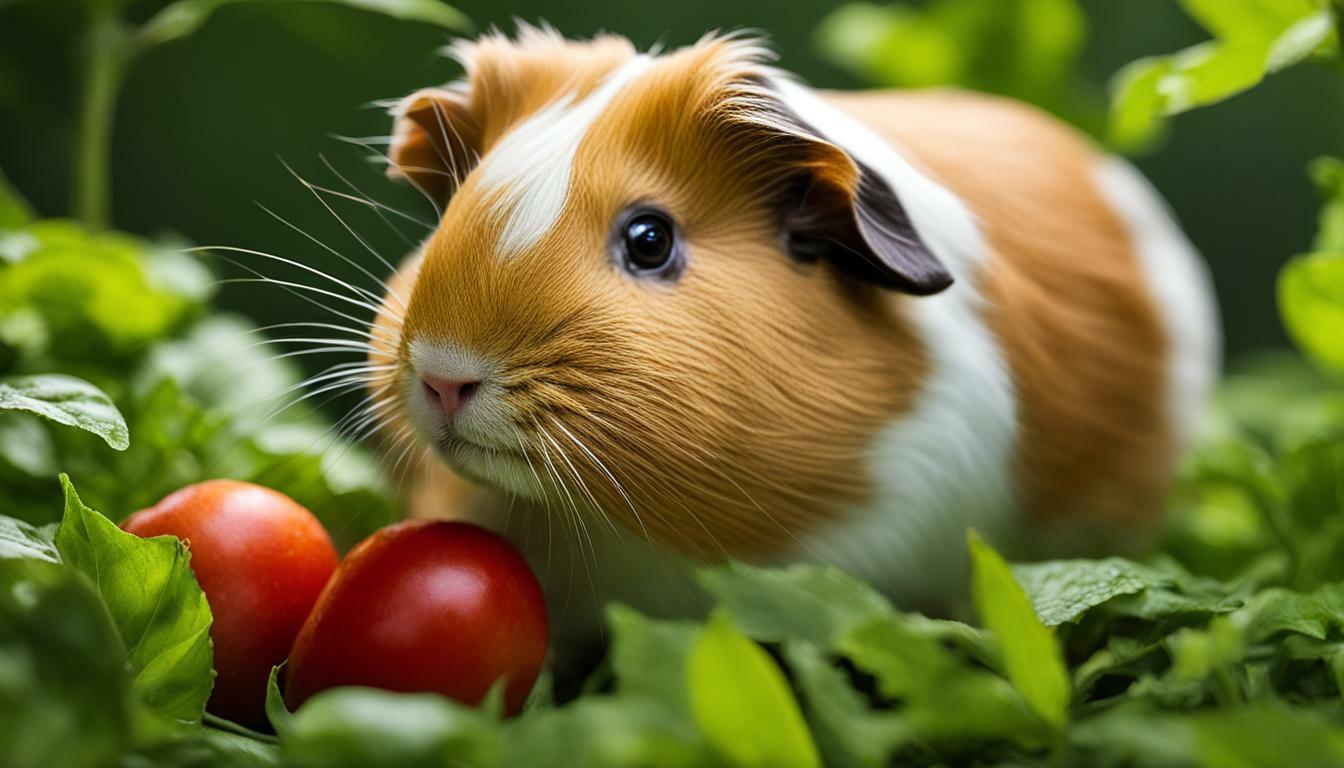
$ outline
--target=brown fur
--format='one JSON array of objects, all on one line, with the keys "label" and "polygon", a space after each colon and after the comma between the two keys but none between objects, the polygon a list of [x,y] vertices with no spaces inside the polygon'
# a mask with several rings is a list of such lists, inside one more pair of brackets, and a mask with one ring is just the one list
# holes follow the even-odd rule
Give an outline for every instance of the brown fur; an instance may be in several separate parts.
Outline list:
[{"label": "brown fur", "polygon": [[908,155],[959,195],[973,209],[994,252],[984,291],[993,306],[988,319],[1004,347],[1018,393],[1021,430],[1020,465],[1025,508],[1042,520],[1056,521],[1079,516],[1133,522],[1160,514],[1174,456],[1164,397],[1166,335],[1125,229],[1094,184],[1098,152],[1074,133],[1035,110],[1007,100],[954,92],[833,94],[833,102],[908,150]]},{"label": "brown fur", "polygon": [[[405,362],[409,338],[443,339],[499,361],[515,428],[532,442],[525,457],[547,487],[546,505],[599,511],[691,555],[748,557],[794,548],[816,527],[870,493],[866,456],[877,431],[908,410],[928,367],[926,352],[902,313],[907,297],[848,279],[827,265],[791,262],[778,235],[778,190],[802,169],[840,193],[858,177],[847,156],[781,151],[781,137],[735,118],[735,90],[752,72],[731,41],[717,40],[661,58],[637,89],[622,93],[592,128],[580,149],[569,199],[557,225],[526,253],[502,262],[493,249],[499,226],[474,175],[461,179],[416,276],[403,327],[388,322],[377,359]],[[1086,515],[1128,519],[1157,506],[1171,457],[1161,398],[1163,335],[1122,228],[1102,202],[1089,175],[1096,153],[1051,122],[1001,102],[966,95],[832,95],[838,105],[905,146],[915,161],[962,197],[981,220],[995,255],[984,288],[1017,387],[1021,422],[1020,470],[1025,503],[1043,520]],[[407,176],[452,150],[436,121],[445,114],[475,125],[459,132],[481,156],[516,122],[566,92],[585,93],[632,52],[623,40],[565,44],[545,35],[524,44],[489,38],[462,53],[469,63],[467,83],[445,108],[408,100],[392,156]],[[626,205],[653,200],[673,215],[691,248],[689,268],[675,286],[635,280],[613,268],[606,246],[613,220]],[[459,490],[420,494],[425,504],[462,503]]]}]

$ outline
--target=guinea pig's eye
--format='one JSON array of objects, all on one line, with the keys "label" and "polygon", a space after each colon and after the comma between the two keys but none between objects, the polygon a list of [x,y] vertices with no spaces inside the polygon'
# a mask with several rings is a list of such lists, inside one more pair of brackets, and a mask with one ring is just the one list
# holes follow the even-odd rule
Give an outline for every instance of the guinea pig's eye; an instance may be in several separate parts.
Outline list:
[{"label": "guinea pig's eye", "polygon": [[625,218],[619,237],[618,245],[619,255],[626,269],[635,274],[651,274],[664,275],[674,270],[677,265],[679,247],[676,241],[675,229],[667,217],[661,213],[649,211],[639,211]]}]

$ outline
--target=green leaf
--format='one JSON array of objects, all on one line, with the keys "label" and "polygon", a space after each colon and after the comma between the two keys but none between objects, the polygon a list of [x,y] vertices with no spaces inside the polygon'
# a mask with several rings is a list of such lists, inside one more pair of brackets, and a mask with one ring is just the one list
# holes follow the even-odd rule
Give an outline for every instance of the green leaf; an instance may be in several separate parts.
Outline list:
[{"label": "green leaf", "polygon": [[31,559],[0,559],[0,741],[4,765],[49,768],[90,768],[112,764],[132,740],[135,704],[121,661],[121,641],[94,588],[80,573],[53,563]]},{"label": "green leaf", "polygon": [[281,734],[281,749],[287,761],[304,766],[367,768],[443,764],[451,760],[463,765],[489,765],[500,748],[496,723],[480,712],[434,694],[404,694],[366,688],[336,688],[315,695],[294,713]]},{"label": "green leaf", "polygon": [[1156,137],[1166,117],[1217,102],[1251,88],[1268,75],[1298,63],[1325,46],[1332,39],[1335,21],[1323,3],[1312,0],[1181,0],[1189,12],[1214,35],[1216,39],[1167,56],[1145,58],[1122,69],[1113,80],[1111,142],[1124,149],[1139,149]]},{"label": "green leaf", "polygon": [[287,709],[279,683],[285,663],[273,667],[269,674],[265,706],[268,721],[277,734],[283,734],[292,720],[292,715]]},{"label": "green leaf", "polygon": [[503,758],[498,763],[509,768],[626,768],[633,765],[642,768],[713,768],[724,764],[696,732],[689,733],[678,723],[668,721],[666,705],[644,697],[596,695],[584,697],[562,708],[537,711],[515,722],[504,738]]},{"label": "green leaf", "polygon": [[1172,565],[1161,569],[1118,558],[1108,558],[1099,560],[1065,560],[1013,565],[1011,574],[1030,597],[1035,613],[1047,627],[1078,621],[1091,610],[1103,605],[1116,614],[1152,620],[1180,613],[1215,613],[1234,610],[1240,603],[1214,582],[1189,576]]},{"label": "green leaf", "polygon": [[1309,166],[1312,177],[1325,201],[1320,217],[1318,234],[1313,248],[1318,251],[1344,252],[1344,159],[1333,157],[1320,157]]},{"label": "green leaf", "polygon": [[981,621],[998,638],[1008,678],[1044,720],[1057,728],[1063,728],[1067,720],[1071,691],[1070,681],[1053,631],[1042,624],[1025,592],[1015,579],[1006,562],[972,530],[968,535],[972,566],[972,596]]},{"label": "green leaf", "polygon": [[892,613],[891,604],[871,587],[833,567],[798,565],[780,569],[757,568],[736,562],[719,568],[702,571],[699,575],[700,584],[716,598],[742,632],[762,642],[778,642],[787,639],[805,640],[821,647],[828,647],[835,637],[873,617]]},{"label": "green leaf", "polygon": [[157,283],[146,261],[146,242],[116,232],[91,233],[70,221],[40,220],[0,238],[0,251],[11,261],[0,273],[0,317],[19,312],[31,312],[42,321],[47,342],[42,362],[63,362],[80,367],[115,361],[117,374],[124,376],[126,358],[176,329],[201,306],[198,297],[176,293],[174,286]]},{"label": "green leaf", "polygon": [[[144,24],[138,35],[138,42],[143,46],[158,45],[188,36],[201,27],[218,8],[241,2],[275,2],[275,0],[179,0],[159,11]],[[301,0],[305,2],[320,2],[338,4],[378,13],[403,20],[432,24],[451,29],[468,29],[470,24],[461,12],[439,0]]]},{"label": "green leaf", "polygon": [[9,230],[17,229],[29,223],[34,217],[31,207],[12,185],[2,172],[0,172],[0,233]]},{"label": "green leaf", "polygon": [[117,450],[125,450],[129,445],[129,435],[125,420],[109,397],[94,385],[75,377],[58,374],[11,377],[0,381],[0,410],[17,410],[32,413],[63,425],[76,427],[100,436],[110,446]]},{"label": "green leaf", "polygon": [[55,524],[39,527],[33,526],[25,522],[4,516],[0,516],[0,559],[32,559],[55,563],[61,563],[60,555],[53,541],[56,530]]},{"label": "green leaf", "polygon": [[611,663],[617,682],[617,692],[623,696],[641,696],[664,704],[673,715],[690,720],[690,709],[687,691],[686,664],[697,635],[697,626],[690,622],[655,621],[619,604],[612,604],[607,611],[612,634]]},{"label": "green leaf", "polygon": [[734,765],[743,768],[807,768],[820,765],[818,753],[782,673],[765,651],[736,630],[725,613],[716,613],[700,634],[691,653],[686,670],[690,704],[695,721],[710,743]]},{"label": "green leaf", "polygon": [[837,640],[838,651],[858,668],[874,677],[881,697],[898,701],[906,742],[928,744],[941,750],[964,751],[986,744],[1009,743],[1032,751],[1046,745],[1051,738],[1044,721],[1009,682],[958,654],[938,640],[913,627],[906,616],[894,615],[876,618],[853,629]]},{"label": "green leaf", "polygon": [[785,656],[799,686],[804,710],[825,765],[831,768],[877,768],[888,764],[888,757],[895,748],[912,740],[914,735],[905,719],[898,713],[872,709],[868,701],[850,685],[844,672],[812,645],[801,642],[787,642],[784,647]]},{"label": "green leaf", "polygon": [[119,530],[111,521],[82,503],[68,478],[62,474],[61,481],[65,496],[65,514],[54,538],[64,562],[96,583],[125,647],[125,662],[133,674],[133,689],[152,711],[178,722],[199,722],[213,682],[210,609],[189,566],[189,552],[178,539],[168,536],[143,539]]},{"label": "green leaf", "polygon": [[1344,372],[1344,346],[1339,340],[1344,337],[1344,251],[1318,253],[1293,259],[1281,271],[1278,281],[1278,305],[1286,328],[1296,343],[1316,361],[1336,371]]}]

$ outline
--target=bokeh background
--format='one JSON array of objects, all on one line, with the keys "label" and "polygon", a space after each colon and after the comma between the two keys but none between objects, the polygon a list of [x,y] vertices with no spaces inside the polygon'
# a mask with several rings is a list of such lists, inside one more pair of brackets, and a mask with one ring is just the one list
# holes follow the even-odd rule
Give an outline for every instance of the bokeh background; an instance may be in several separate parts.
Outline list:
[{"label": "bokeh background", "polygon": [[[356,280],[360,274],[261,209],[259,203],[341,252],[373,267],[378,262],[292,176],[283,163],[314,183],[345,188],[324,160],[373,197],[426,218],[433,213],[412,191],[385,181],[365,151],[332,137],[386,134],[389,120],[373,103],[456,77],[457,65],[436,52],[449,39],[445,31],[337,6],[297,2],[227,5],[191,38],[152,50],[131,69],[119,106],[113,140],[113,222],[121,229],[150,236],[179,235],[199,244],[239,246],[283,255]],[[1294,68],[1247,94],[1176,119],[1167,138],[1137,161],[1163,191],[1212,265],[1221,300],[1230,356],[1286,342],[1274,306],[1274,278],[1285,259],[1308,248],[1319,204],[1303,167],[1319,154],[1344,154],[1344,80],[1309,64]],[[0,1],[0,166],[43,216],[66,215],[77,96],[78,4],[67,0]],[[511,30],[514,18],[548,21],[572,37],[608,30],[628,35],[640,46],[688,44],[709,29],[755,28],[771,36],[785,66],[818,86],[846,88],[866,85],[820,47],[818,27],[838,3],[700,0],[657,3],[519,0],[507,4],[467,0],[455,3],[480,30],[495,25]],[[1089,34],[1078,77],[1101,86],[1125,63],[1145,55],[1171,52],[1208,37],[1169,0],[1086,0]],[[220,303],[270,324],[315,316],[287,295],[250,284],[225,285]],[[406,223],[399,234],[355,205],[337,208],[374,250],[394,261],[424,231]],[[164,2],[137,2],[128,16],[147,19]],[[225,277],[245,274],[235,264],[219,264]]]}]

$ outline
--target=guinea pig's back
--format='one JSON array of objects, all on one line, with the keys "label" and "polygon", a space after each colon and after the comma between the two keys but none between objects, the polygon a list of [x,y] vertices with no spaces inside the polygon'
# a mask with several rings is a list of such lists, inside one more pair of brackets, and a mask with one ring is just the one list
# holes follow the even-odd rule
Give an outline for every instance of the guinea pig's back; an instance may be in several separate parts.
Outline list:
[{"label": "guinea pig's back", "polygon": [[1216,371],[1219,352],[1216,314],[1205,267],[1146,180],[1123,161],[1103,154],[1077,132],[1035,109],[1005,99],[948,91],[827,94],[827,100],[893,143],[911,161],[962,199],[978,222],[991,254],[979,279],[987,321],[1013,379],[1018,422],[1016,464],[1020,497],[1030,518],[1066,530],[1140,530],[1160,514],[1177,454],[1190,435]]}]

